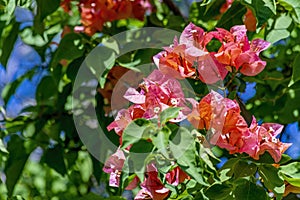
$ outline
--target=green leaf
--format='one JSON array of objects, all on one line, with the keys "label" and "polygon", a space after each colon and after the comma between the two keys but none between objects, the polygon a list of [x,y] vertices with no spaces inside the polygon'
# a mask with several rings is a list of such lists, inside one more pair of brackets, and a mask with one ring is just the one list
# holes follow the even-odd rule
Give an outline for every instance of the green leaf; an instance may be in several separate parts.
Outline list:
[{"label": "green leaf", "polygon": [[259,157],[259,160],[257,160],[250,158],[250,160],[256,163],[272,164],[276,163],[275,162],[274,160],[268,152],[265,153]]},{"label": "green leaf", "polygon": [[36,92],[36,100],[38,105],[39,105],[46,106],[44,105],[54,106],[56,103],[58,91],[57,86],[54,79],[50,76],[45,76],[41,81],[38,86]]},{"label": "green leaf", "polygon": [[177,159],[177,164],[188,174],[192,177],[199,183],[203,185],[208,185],[205,181],[204,183],[203,177],[200,173],[200,168],[196,164],[195,158],[196,152],[196,150],[194,138],[191,134],[186,128],[180,127],[176,133],[175,137],[170,142],[170,150],[172,153],[175,159]]},{"label": "green leaf", "polygon": [[246,180],[244,181],[236,187],[235,191],[234,189],[235,198],[239,200],[265,200],[269,199],[265,190],[261,187],[260,187],[253,183],[249,181]]},{"label": "green leaf", "polygon": [[151,124],[148,120],[144,119],[138,119],[133,121],[124,129],[122,136],[122,148],[124,149],[130,145],[140,140],[149,128],[151,125]]},{"label": "green leaf", "polygon": [[58,145],[53,148],[47,149],[44,154],[44,158],[43,156],[44,161],[48,166],[56,171],[63,176],[67,173],[66,164],[65,166],[64,158],[63,153],[64,155],[64,149],[60,146]]},{"label": "green leaf", "polygon": [[249,176],[254,175],[257,170],[257,169],[256,165],[252,163],[248,163],[247,161],[239,160],[240,161],[236,163],[234,167],[234,177],[237,178],[241,177],[245,177]]},{"label": "green leaf", "polygon": [[294,162],[287,165],[280,166],[280,172],[284,179],[284,180],[288,181],[291,185],[298,187],[300,187],[300,162]]},{"label": "green leaf", "polygon": [[169,154],[167,149],[169,142],[169,137],[171,134],[171,130],[166,126],[164,126],[158,133],[156,136],[152,138],[152,140],[153,144],[157,147],[158,151],[162,153],[166,158],[169,158]]},{"label": "green leaf", "polygon": [[300,187],[300,178],[293,178],[289,177],[284,174],[282,174],[283,177],[285,181],[286,181],[290,184],[296,187]]},{"label": "green leaf", "polygon": [[178,107],[170,107],[164,110],[160,113],[160,123],[163,125],[170,120],[176,118],[178,116],[179,112],[182,108]]},{"label": "green leaf", "polygon": [[10,198],[7,199],[9,200],[24,200],[26,199],[19,195],[15,196],[14,196]]},{"label": "green leaf", "polygon": [[7,34],[8,35],[4,38],[3,39],[1,38],[3,41],[2,50],[0,59],[0,63],[5,67],[6,67],[7,63],[12,51],[16,40],[19,32],[19,26],[20,24],[16,22],[15,22],[11,25],[11,28]]},{"label": "green leaf", "polygon": [[48,0],[37,0],[37,13],[34,19],[34,26],[36,30],[39,34],[43,34],[42,33],[44,29],[43,21],[47,16],[51,14],[59,8],[60,4],[60,0],[52,0],[50,4]]},{"label": "green leaf", "polygon": [[265,23],[266,23],[268,19],[273,17],[276,13],[276,5],[274,0],[242,0],[242,3],[250,7],[251,11],[252,10],[256,17],[258,22],[257,26],[260,27]]},{"label": "green leaf", "polygon": [[272,28],[270,32],[268,34],[266,38],[266,40],[272,43],[274,43],[282,39],[284,39],[290,36],[290,32],[286,29],[291,25],[292,21],[292,20],[288,15],[282,14],[281,16],[276,19],[275,23],[274,28]]},{"label": "green leaf", "polygon": [[290,11],[293,16],[295,21],[298,23],[300,23],[300,1],[296,0],[278,0],[279,3],[284,7],[285,7],[286,10]]},{"label": "green leaf", "polygon": [[222,172],[224,170],[226,170],[226,176],[232,177],[234,173],[235,166],[239,161],[239,159],[237,158],[232,158],[228,160],[227,161],[222,167],[220,170]]},{"label": "green leaf", "polygon": [[130,172],[134,172],[139,178],[141,180],[145,179],[144,178],[144,174],[146,161],[148,156],[150,156],[154,146],[153,145],[152,143],[145,140],[141,140],[135,143],[134,143],[130,149],[130,152],[128,157],[129,161],[129,166]]},{"label": "green leaf", "polygon": [[282,154],[281,160],[280,160],[278,164],[280,164],[280,165],[284,164],[288,162],[292,159],[291,157],[285,154]]},{"label": "green leaf", "polygon": [[8,143],[8,147],[7,149],[9,153],[8,159],[5,166],[6,182],[6,186],[8,191],[8,195],[10,198],[13,194],[14,189],[16,184],[22,173],[24,167],[30,154],[25,147],[24,142],[20,137],[16,135],[12,135],[9,142]]},{"label": "green leaf", "polygon": [[76,197],[72,199],[75,200],[103,200],[107,199],[112,200],[126,200],[123,197],[119,196],[111,196],[108,198],[104,198],[99,195],[93,193],[89,193],[80,197]]},{"label": "green leaf", "polygon": [[109,71],[115,64],[116,58],[119,51],[119,49],[118,44],[114,41],[107,41],[103,43],[105,44],[104,45],[98,46],[91,51],[88,55],[85,60],[85,63],[88,68],[93,75],[94,73],[95,77],[97,77],[100,84],[100,87],[103,88],[106,81],[106,78]]},{"label": "green leaf", "polygon": [[72,33],[65,35],[62,39],[54,55],[50,65],[52,69],[53,68],[58,64],[60,60],[64,59],[69,60],[73,60],[82,56],[84,52],[85,51],[83,47],[82,40],[81,36],[79,34]]},{"label": "green leaf", "polygon": [[7,84],[4,88],[1,95],[5,103],[6,105],[12,95],[16,92],[17,89],[24,80],[28,78],[32,78],[35,73],[35,68],[31,70],[30,70],[23,75],[17,78],[16,80],[11,83]]},{"label": "green leaf", "polygon": [[216,183],[211,186],[205,191],[205,195],[211,200],[218,200],[225,199],[229,196],[232,191],[233,188],[231,186],[224,184],[220,184]]},{"label": "green leaf", "polygon": [[0,139],[0,151],[2,151],[4,153],[9,153],[6,148],[1,138]]},{"label": "green leaf", "polygon": [[223,14],[221,18],[218,22],[216,26],[217,27],[224,28],[228,30],[233,26],[237,24],[243,24],[243,20],[242,19],[247,10],[245,6],[236,1],[234,1],[230,8]]},{"label": "green leaf", "polygon": [[300,53],[298,53],[294,60],[292,65],[293,69],[292,77],[290,82],[288,86],[289,87],[290,87],[295,83],[300,80],[300,69],[299,65],[300,61]]},{"label": "green leaf", "polygon": [[283,179],[279,176],[279,170],[273,166],[269,164],[267,165],[260,165],[258,171],[260,176],[262,177],[264,185],[270,190],[276,194],[276,197],[280,198],[283,195],[284,191],[284,183]]}]

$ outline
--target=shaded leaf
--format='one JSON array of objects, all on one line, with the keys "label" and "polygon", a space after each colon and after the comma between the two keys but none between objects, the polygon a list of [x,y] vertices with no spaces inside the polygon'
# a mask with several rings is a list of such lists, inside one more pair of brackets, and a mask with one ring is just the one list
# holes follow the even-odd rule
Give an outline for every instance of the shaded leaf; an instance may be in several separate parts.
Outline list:
[{"label": "shaded leaf", "polygon": [[36,92],[36,100],[38,105],[45,105],[54,106],[56,103],[57,95],[58,91],[57,86],[54,79],[50,76],[45,76],[41,81],[38,86]]},{"label": "shaded leaf", "polygon": [[257,168],[255,164],[246,162],[247,161],[239,160],[240,161],[236,163],[234,167],[234,176],[235,178],[251,176],[251,175],[255,174],[255,173],[257,170]]},{"label": "shaded leaf", "polygon": [[274,0],[242,0],[242,3],[250,7],[256,17],[258,22],[257,26],[260,27],[270,18],[274,16],[276,13],[276,5]]},{"label": "shaded leaf", "polygon": [[291,86],[295,83],[300,80],[300,69],[299,65],[300,61],[300,53],[298,53],[294,60],[292,65],[293,69],[292,77],[290,82],[288,86],[290,87]]},{"label": "shaded leaf", "polygon": [[51,61],[51,68],[53,68],[58,64],[60,60],[64,59],[69,60],[73,60],[82,56],[84,52],[84,49],[82,44],[81,37],[79,34],[71,33],[66,35],[65,35],[60,42],[60,43]]},{"label": "shaded leaf", "polygon": [[227,198],[230,194],[232,191],[232,187],[228,185],[224,184],[220,184],[216,183],[218,184],[214,184],[208,188],[205,192],[205,194],[208,198],[212,200],[227,199]]},{"label": "shaded leaf", "polygon": [[8,191],[8,195],[10,198],[13,194],[13,193],[15,186],[23,171],[23,169],[25,165],[30,154],[25,147],[24,142],[19,136],[15,135],[13,135],[8,143],[8,145],[7,149],[9,153],[8,159],[5,166],[6,184],[6,186]]},{"label": "shaded leaf", "polygon": [[276,194],[276,197],[280,198],[283,195],[284,191],[284,183],[283,179],[279,176],[279,170],[273,166],[271,165],[260,165],[258,171],[260,176],[262,177],[264,185],[270,190]]},{"label": "shaded leaf", "polygon": [[57,10],[60,4],[60,0],[52,0],[50,4],[49,1],[45,0],[37,0],[37,13],[34,19],[34,24],[35,28],[38,33],[42,34],[42,33],[44,29],[43,24],[43,20],[49,15],[53,13],[53,12]]},{"label": "shaded leaf", "polygon": [[234,1],[230,8],[223,14],[221,18],[218,22],[216,26],[217,27],[224,28],[228,30],[233,26],[237,24],[243,24],[243,20],[242,19],[247,10],[245,6],[236,1]]},{"label": "shaded leaf", "polygon": [[236,199],[241,200],[265,200],[269,199],[265,190],[261,187],[249,181],[246,181],[246,180],[241,183],[243,184],[239,184],[234,191],[235,197]]},{"label": "shaded leaf", "polygon": [[5,67],[6,67],[7,63],[12,51],[16,40],[19,32],[19,26],[20,24],[16,22],[13,22],[11,26],[12,26],[9,32],[8,33],[6,38],[3,38],[3,48],[0,59],[0,63]]},{"label": "shaded leaf", "polygon": [[44,154],[44,161],[48,166],[56,171],[63,176],[67,173],[66,164],[65,166],[64,158],[63,153],[64,155],[64,149],[60,146],[58,145],[53,148],[47,149]]}]

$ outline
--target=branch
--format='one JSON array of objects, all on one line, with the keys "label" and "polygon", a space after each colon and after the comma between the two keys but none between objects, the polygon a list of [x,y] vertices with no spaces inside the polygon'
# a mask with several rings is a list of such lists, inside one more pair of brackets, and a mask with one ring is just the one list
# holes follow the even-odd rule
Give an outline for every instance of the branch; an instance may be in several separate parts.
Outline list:
[{"label": "branch", "polygon": [[174,14],[175,15],[183,17],[183,16],[180,11],[177,7],[173,2],[172,0],[163,0],[163,1],[169,8]]}]

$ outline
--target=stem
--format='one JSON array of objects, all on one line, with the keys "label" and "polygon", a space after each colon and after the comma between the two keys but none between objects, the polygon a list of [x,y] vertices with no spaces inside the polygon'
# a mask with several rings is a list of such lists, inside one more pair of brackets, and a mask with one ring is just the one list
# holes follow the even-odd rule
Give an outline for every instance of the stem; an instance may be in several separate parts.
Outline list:
[{"label": "stem", "polygon": [[174,14],[175,15],[183,17],[183,16],[180,11],[172,1],[173,0],[163,0],[163,1],[169,8]]},{"label": "stem", "polygon": [[227,83],[224,88],[225,88],[225,89],[229,87],[229,86],[232,82],[237,74],[237,71],[234,71],[231,77],[231,78]]}]

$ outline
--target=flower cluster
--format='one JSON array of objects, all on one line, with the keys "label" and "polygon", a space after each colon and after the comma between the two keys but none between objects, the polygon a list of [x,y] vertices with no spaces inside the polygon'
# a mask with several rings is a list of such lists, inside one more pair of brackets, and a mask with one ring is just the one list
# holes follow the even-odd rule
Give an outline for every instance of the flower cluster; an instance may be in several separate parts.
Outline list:
[{"label": "flower cluster", "polygon": [[[261,155],[267,152],[271,155],[275,162],[279,162],[283,153],[291,144],[283,143],[276,138],[283,128],[281,124],[271,123],[266,123],[259,125],[254,117],[249,127],[242,115],[239,104],[234,100],[226,98],[213,90],[199,101],[189,98],[185,98],[179,79],[192,78],[199,78],[203,83],[211,84],[224,79],[229,72],[240,73],[249,76],[254,76],[261,72],[267,64],[259,58],[259,53],[268,47],[269,43],[260,39],[255,39],[249,42],[245,26],[234,26],[229,31],[219,28],[215,31],[207,32],[191,23],[184,30],[178,41],[175,37],[173,46],[165,47],[163,51],[153,57],[158,69],[153,71],[137,88],[128,88],[123,97],[131,103],[129,108],[120,110],[115,119],[107,128],[109,131],[114,130],[120,137],[120,145],[122,145],[122,135],[129,123],[138,118],[153,119],[158,122],[158,127],[162,127],[160,120],[161,112],[171,107],[180,107],[177,118],[169,119],[169,123],[189,122],[197,129],[206,130],[208,141],[212,144],[228,150],[231,154],[240,153],[245,153],[257,161]],[[145,177],[142,181],[136,176],[129,184],[126,189],[133,189],[139,184],[141,188],[135,199],[165,199],[170,193],[161,180],[155,163],[152,161],[146,164]],[[103,170],[110,175],[110,186],[119,186],[121,171],[126,158],[123,151],[119,148],[106,162]],[[166,173],[163,179],[166,183],[176,186],[190,177],[174,162],[175,166]],[[216,52],[210,52],[206,46],[214,39],[220,42],[221,46]],[[192,104],[192,109],[187,105]],[[152,142],[149,137],[147,142]],[[127,150],[131,149],[130,145]]]},{"label": "flower cluster", "polygon": [[[155,63],[163,73],[170,74],[179,79],[188,78],[196,78],[198,74],[200,79],[203,83],[212,84],[220,80],[224,80],[228,72],[234,70],[248,76],[254,76],[261,72],[266,65],[266,62],[261,60],[259,56],[260,52],[266,49],[271,44],[261,39],[256,39],[251,42],[250,43],[246,34],[247,31],[244,25],[235,26],[230,29],[230,31],[220,28],[215,31],[207,32],[191,23],[184,29],[184,30],[180,37],[179,42],[175,37],[174,44],[169,47],[165,47],[163,52],[161,52],[153,57]],[[207,46],[212,39],[218,40],[221,44],[221,46],[217,52],[209,52]]]},{"label": "flower cluster", "polygon": [[[150,12],[152,10],[152,6],[148,0],[80,0],[79,5],[78,3],[79,10],[81,14],[81,22],[83,25],[83,31],[89,35],[93,35],[94,33],[103,29],[103,25],[107,22],[111,22],[117,20],[131,18],[135,18],[142,21],[146,12]],[[64,0],[61,5],[65,11],[70,11],[70,0]],[[81,28],[77,28],[78,30]]]},{"label": "flower cluster", "polygon": [[210,134],[210,143],[215,144],[220,147],[229,150],[230,154],[239,153],[245,153],[258,161],[260,155],[264,154],[267,150],[273,158],[275,162],[279,162],[282,154],[291,144],[283,143],[279,141],[276,137],[283,129],[282,125],[274,123],[265,123],[259,126],[254,117],[249,128],[245,120],[240,113],[240,108],[238,103],[234,100],[222,97],[219,93],[213,91],[199,101],[199,103],[194,106],[194,111],[188,116],[188,120],[198,129],[205,129]]},{"label": "flower cluster", "polygon": [[140,118],[150,119],[157,118],[162,111],[170,107],[181,107],[182,109],[179,113],[178,117],[169,121],[175,122],[179,122],[187,118],[186,114],[190,112],[189,106],[186,106],[187,99],[185,99],[180,83],[175,79],[168,75],[163,74],[158,70],[154,70],[148,77],[144,79],[144,82],[140,85],[138,90],[134,88],[130,88],[125,92],[124,98],[134,104],[127,109],[123,109],[119,111],[115,119],[107,128],[110,130],[114,129],[117,134],[121,136],[123,131],[130,122],[135,119]]}]

